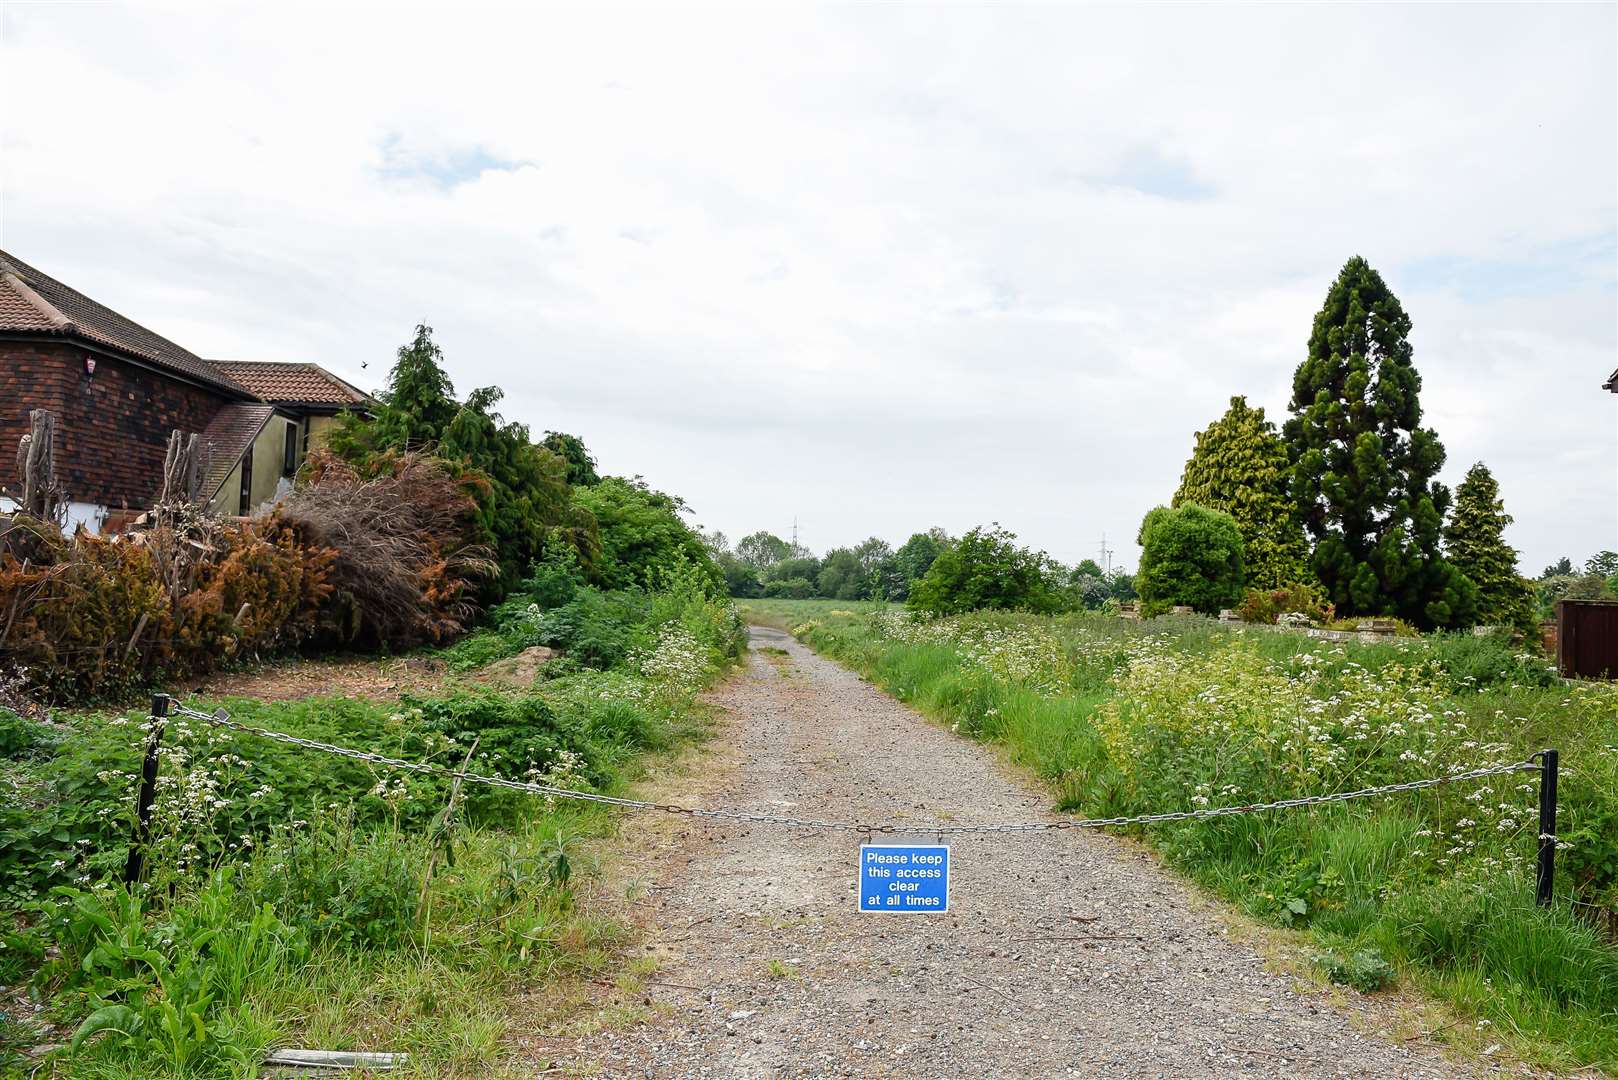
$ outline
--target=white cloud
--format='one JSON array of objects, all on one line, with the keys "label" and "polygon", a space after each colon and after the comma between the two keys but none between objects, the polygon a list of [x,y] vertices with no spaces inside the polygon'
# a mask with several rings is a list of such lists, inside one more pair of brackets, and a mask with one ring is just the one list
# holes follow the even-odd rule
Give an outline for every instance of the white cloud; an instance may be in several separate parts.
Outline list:
[{"label": "white cloud", "polygon": [[1449,448],[1451,481],[1480,457],[1499,475],[1527,569],[1618,544],[1618,400],[1597,389],[1616,361],[1614,19],[1613,7],[853,9],[687,13],[467,7],[53,7],[3,9],[4,114],[3,243],[23,257],[205,355],[319,361],[374,385],[418,318],[436,326],[459,387],[502,384],[511,417],[581,434],[610,470],[644,473],[732,535],[800,520],[815,546],[998,520],[1067,560],[1091,554],[1103,529],[1125,555],[1141,514],[1171,493],[1193,435],[1240,392],[1280,419],[1313,312],[1342,261],[1359,252],[1381,269],[1413,315],[1426,410]]}]

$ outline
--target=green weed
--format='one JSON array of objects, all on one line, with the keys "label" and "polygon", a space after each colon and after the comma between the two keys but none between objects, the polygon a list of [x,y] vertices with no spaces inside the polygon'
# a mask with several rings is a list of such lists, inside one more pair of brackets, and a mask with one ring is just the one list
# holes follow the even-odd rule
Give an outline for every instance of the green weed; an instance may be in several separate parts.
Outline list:
[{"label": "green weed", "polygon": [[[618,962],[624,930],[576,901],[576,885],[596,873],[586,840],[610,828],[611,812],[599,806],[466,782],[449,813],[452,783],[446,776],[396,771],[174,716],[164,728],[147,879],[129,890],[116,885],[131,833],[131,807],[148,726],[140,714],[59,714],[68,731],[0,713],[0,781],[11,796],[0,804],[0,908],[7,919],[0,959],[3,982],[31,981],[73,1038],[49,1066],[65,1076],[202,1078],[249,1075],[271,1041],[409,1052],[421,1075],[485,1074],[497,1069],[512,1016],[509,1003],[572,975],[598,975]],[[670,750],[705,730],[693,696],[740,652],[744,628],[728,605],[711,599],[696,570],[675,565],[661,572],[656,588],[605,593],[539,576],[502,608],[496,625],[445,652],[454,667],[470,667],[543,638],[563,649],[566,663],[530,690],[465,689],[385,703],[349,698],[194,703],[253,725],[380,754],[585,792],[620,792],[646,753]],[[8,1020],[0,1025],[0,1061],[4,1060],[21,1028]]]}]

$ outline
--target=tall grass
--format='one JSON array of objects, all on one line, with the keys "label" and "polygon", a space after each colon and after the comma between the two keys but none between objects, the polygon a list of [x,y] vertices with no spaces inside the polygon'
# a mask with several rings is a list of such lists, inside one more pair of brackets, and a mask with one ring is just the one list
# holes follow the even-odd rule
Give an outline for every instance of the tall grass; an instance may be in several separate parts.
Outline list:
[{"label": "tall grass", "polygon": [[1618,950],[1575,913],[1570,901],[1618,909],[1618,689],[1563,684],[1536,658],[1499,639],[1454,635],[1390,643],[1337,645],[1283,633],[1234,631],[1202,620],[1161,620],[1143,625],[1099,617],[980,614],[926,624],[891,610],[831,615],[831,603],[753,601],[751,618],[768,613],[818,650],[851,665],[893,694],[969,737],[995,743],[1050,785],[1057,808],[1090,816],[1113,816],[1321,794],[1520,760],[1546,745],[1563,751],[1558,904],[1548,911],[1532,904],[1536,778],[1525,773],[1366,801],[1139,829],[1172,865],[1256,918],[1309,933],[1332,977],[1371,989],[1395,975],[1449,1000],[1466,1018],[1465,1030],[1546,1066],[1618,1069]]}]

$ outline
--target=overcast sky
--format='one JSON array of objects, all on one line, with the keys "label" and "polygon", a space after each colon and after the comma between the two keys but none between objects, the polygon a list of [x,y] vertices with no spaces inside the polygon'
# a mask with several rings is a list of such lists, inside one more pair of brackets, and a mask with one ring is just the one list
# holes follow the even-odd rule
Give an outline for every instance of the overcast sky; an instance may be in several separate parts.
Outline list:
[{"label": "overcast sky", "polygon": [[507,417],[582,436],[604,468],[685,496],[706,529],[799,531],[813,549],[996,520],[1065,561],[1096,555],[1103,533],[1128,566],[1140,517],[1172,494],[1195,433],[1242,393],[1279,422],[1323,294],[1346,258],[1360,253],[1379,269],[1411,314],[1426,417],[1447,447],[1450,484],[1481,458],[1499,479],[1525,570],[1618,545],[1618,398],[1599,387],[1618,365],[1618,33],[1614,5],[841,9],[680,13],[475,8],[32,5],[7,0],[0,63],[4,248],[203,356],[317,362],[375,389],[417,320],[433,325],[458,391],[498,383]]}]

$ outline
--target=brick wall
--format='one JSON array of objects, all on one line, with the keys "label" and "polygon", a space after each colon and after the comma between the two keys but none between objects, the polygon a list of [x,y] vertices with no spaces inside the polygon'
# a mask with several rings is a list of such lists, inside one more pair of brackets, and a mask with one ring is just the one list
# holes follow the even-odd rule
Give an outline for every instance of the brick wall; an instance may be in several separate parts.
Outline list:
[{"label": "brick wall", "polygon": [[[170,431],[201,432],[225,399],[214,393],[67,343],[0,342],[0,473],[8,486],[16,486],[15,465],[18,438],[28,430],[27,412],[34,408],[51,408],[57,415],[56,475],[70,500],[104,505],[115,511],[123,507],[144,509],[154,500],[161,485],[163,460]],[[93,355],[96,362],[94,375],[85,374],[85,357]]]},{"label": "brick wall", "polygon": [[60,419],[72,381],[66,345],[0,341],[0,485],[15,493],[20,493],[21,479],[16,467],[18,442],[29,430],[29,412],[37,408],[47,408],[55,412]]}]

